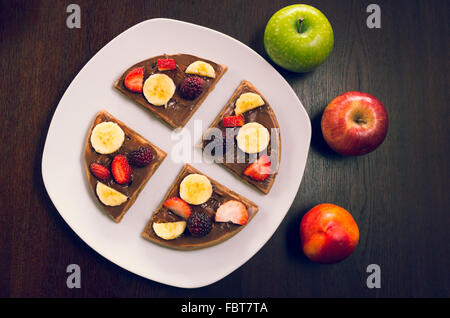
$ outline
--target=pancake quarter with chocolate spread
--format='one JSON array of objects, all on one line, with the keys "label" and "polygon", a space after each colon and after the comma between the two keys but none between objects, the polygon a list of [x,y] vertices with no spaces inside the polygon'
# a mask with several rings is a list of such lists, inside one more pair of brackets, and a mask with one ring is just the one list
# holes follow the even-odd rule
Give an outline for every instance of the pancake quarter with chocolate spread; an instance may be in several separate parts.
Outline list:
[{"label": "pancake quarter with chocolate spread", "polygon": [[162,246],[180,250],[191,250],[203,248],[218,244],[228,239],[237,233],[251,220],[258,210],[257,205],[205,175],[187,163],[177,177],[159,206],[154,212],[142,233],[143,237]]},{"label": "pancake quarter with chocolate spread", "polygon": [[222,165],[238,177],[256,188],[265,194],[268,194],[276,178],[281,158],[281,140],[278,122],[275,113],[265,98],[250,82],[243,80],[232,96],[203,136],[202,146],[205,156],[210,157],[217,163]]},{"label": "pancake quarter with chocolate spread", "polygon": [[173,128],[184,127],[191,117],[200,106],[227,70],[226,66],[196,56],[185,54],[178,54],[174,55],[161,55],[137,63],[124,72],[122,76],[115,82],[114,87],[126,96],[144,107],[161,120]]},{"label": "pancake quarter with chocolate spread", "polygon": [[116,222],[120,222],[125,213],[133,204],[149,179],[157,169],[166,156],[166,153],[114,117],[106,111],[99,111],[89,131],[85,147],[85,166],[89,185],[107,214]]}]

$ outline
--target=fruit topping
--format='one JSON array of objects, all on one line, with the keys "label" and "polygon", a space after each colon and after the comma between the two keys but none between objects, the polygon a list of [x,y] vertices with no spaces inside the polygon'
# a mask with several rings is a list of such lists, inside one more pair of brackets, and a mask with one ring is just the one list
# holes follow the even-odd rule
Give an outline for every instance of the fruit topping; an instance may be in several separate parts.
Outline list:
[{"label": "fruit topping", "polygon": [[161,106],[166,105],[173,96],[175,92],[176,87],[172,79],[168,76],[164,74],[153,74],[144,82],[143,91],[144,96],[151,105],[157,106]]},{"label": "fruit topping", "polygon": [[177,197],[173,197],[166,200],[163,204],[163,206],[167,208],[174,213],[179,216],[186,219],[191,215],[191,209],[189,205],[183,200]]},{"label": "fruit topping", "polygon": [[94,149],[97,153],[104,154],[108,154],[112,153],[116,151],[121,147],[123,143],[125,138],[125,134],[118,124],[111,122],[103,122],[98,124],[93,128],[90,139],[91,144]]},{"label": "fruit topping", "polygon": [[205,136],[205,141],[207,142],[207,146],[204,148],[205,153],[209,153],[213,156],[217,156],[219,159],[223,155],[227,154],[230,150],[234,149],[235,139],[237,133],[234,128],[228,128],[224,131],[221,131],[219,135],[213,134],[209,136]]},{"label": "fruit topping", "polygon": [[248,123],[241,127],[236,138],[238,147],[245,153],[258,153],[262,151],[267,148],[270,141],[270,135],[268,130],[262,125],[256,122],[251,122],[253,123]]},{"label": "fruit topping", "polygon": [[111,170],[115,181],[119,184],[124,185],[130,183],[131,181],[132,170],[128,162],[127,158],[123,155],[116,155],[113,160],[111,166]]},{"label": "fruit topping", "polygon": [[171,59],[158,59],[157,62],[157,66],[159,71],[163,71],[176,69],[176,65],[175,60]]},{"label": "fruit topping", "polygon": [[125,195],[112,188],[107,186],[104,184],[100,182],[98,182],[96,188],[96,192],[99,199],[104,205],[111,206],[118,206],[122,204],[127,201],[128,197]]},{"label": "fruit topping", "polygon": [[190,174],[184,178],[180,184],[180,197],[189,204],[198,205],[202,204],[210,198],[212,194],[212,187],[211,183],[207,177],[203,175],[199,174]]},{"label": "fruit topping", "polygon": [[90,168],[91,173],[98,179],[101,180],[105,181],[109,179],[110,177],[110,171],[104,166],[100,164],[96,163],[91,163]]},{"label": "fruit topping", "polygon": [[130,71],[126,76],[124,82],[125,87],[129,90],[133,92],[138,92],[138,93],[142,92],[143,88],[144,68],[145,67],[139,67]]},{"label": "fruit topping", "polygon": [[136,150],[132,151],[128,156],[129,163],[134,166],[139,167],[144,167],[148,165],[153,159],[153,155],[151,150],[147,147],[141,147]]},{"label": "fruit topping", "polygon": [[175,239],[181,235],[184,231],[186,227],[186,221],[179,221],[177,222],[153,223],[153,229],[156,235],[161,238],[165,240],[170,240]]},{"label": "fruit topping", "polygon": [[203,61],[195,61],[189,65],[185,71],[185,73],[189,74],[193,74],[212,78],[215,78],[216,74],[214,69],[210,64]]},{"label": "fruit topping", "polygon": [[234,149],[234,146],[236,141],[236,137],[239,131],[239,128],[237,127],[233,127],[235,128],[226,128],[225,131],[224,130],[222,134],[224,141],[224,151],[225,149],[227,153],[228,150]]},{"label": "fruit topping", "polygon": [[197,237],[205,236],[206,235],[212,230],[212,218],[206,213],[202,211],[194,211],[190,216],[187,221],[187,225],[188,229],[192,236]]},{"label": "fruit topping", "polygon": [[265,180],[270,176],[271,172],[271,163],[270,158],[266,155],[264,154],[257,160],[253,163],[248,166],[244,172],[244,174],[257,181],[261,181]]},{"label": "fruit topping", "polygon": [[217,210],[215,217],[215,222],[231,222],[235,224],[244,225],[247,223],[248,217],[248,212],[245,205],[242,202],[234,200],[229,200],[221,205]]},{"label": "fruit topping", "polygon": [[224,153],[225,147],[225,141],[222,134],[218,135],[216,135],[212,134],[212,135],[206,137],[205,139],[206,145],[204,149],[204,153],[210,154],[212,156],[217,156],[220,158],[225,152]]},{"label": "fruit topping", "polygon": [[238,115],[250,110],[265,105],[264,101],[260,95],[253,93],[249,92],[247,93],[241,94],[239,98],[236,101],[235,114]]},{"label": "fruit topping", "polygon": [[203,90],[204,80],[199,77],[195,76],[189,76],[184,79],[180,85],[179,89],[181,94],[183,98],[190,100],[192,100],[196,98],[201,94]]},{"label": "fruit topping", "polygon": [[222,126],[225,127],[239,127],[244,125],[244,119],[242,115],[235,115],[237,116],[232,116],[224,117],[222,120]]}]

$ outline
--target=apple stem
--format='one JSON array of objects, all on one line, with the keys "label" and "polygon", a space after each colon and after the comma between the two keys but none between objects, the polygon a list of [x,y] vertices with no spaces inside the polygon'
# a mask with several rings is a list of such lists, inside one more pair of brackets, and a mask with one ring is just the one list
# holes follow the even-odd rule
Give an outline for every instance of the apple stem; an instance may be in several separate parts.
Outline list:
[{"label": "apple stem", "polygon": [[304,18],[299,18],[298,23],[298,33],[301,33],[301,27],[302,23],[304,20]]}]

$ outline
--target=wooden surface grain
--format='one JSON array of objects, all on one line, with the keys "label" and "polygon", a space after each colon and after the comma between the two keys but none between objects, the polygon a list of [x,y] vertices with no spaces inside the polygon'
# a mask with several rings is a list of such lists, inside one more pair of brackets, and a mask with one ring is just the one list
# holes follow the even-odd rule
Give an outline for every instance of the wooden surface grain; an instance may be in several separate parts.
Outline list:
[{"label": "wooden surface grain", "polygon": [[[0,296],[23,297],[440,297],[450,297],[450,269],[449,128],[449,1],[375,0],[381,7],[382,29],[368,29],[366,25],[366,8],[370,1],[304,1],[318,7],[329,19],[335,32],[335,47],[329,59],[314,72],[301,75],[279,70],[292,86],[308,112],[313,126],[312,142],[304,177],[292,207],[274,235],[258,253],[239,269],[217,283],[203,288],[188,290],[166,286],[137,276],[113,264],[88,247],[68,226],[60,216],[46,193],[41,176],[41,157],[47,131],[56,106],[75,75],[94,54],[117,35],[139,22],[156,17],[174,18],[212,28],[236,38],[266,58],[262,41],[265,24],[274,12],[293,2],[278,0],[242,1],[75,1],[81,8],[81,29],[68,29],[66,7],[73,1],[0,1],[0,114],[1,118],[0,221]],[[326,104],[340,93],[351,90],[363,91],[377,96],[386,106],[390,117],[390,129],[386,140],[378,150],[366,156],[345,158],[332,154],[320,135],[320,118]],[[360,229],[360,243],[350,258],[336,265],[317,265],[308,261],[300,250],[298,231],[300,219],[313,206],[324,201],[337,204],[351,211]],[[82,289],[66,288],[66,266],[73,263],[80,265],[82,272]],[[379,264],[381,269],[381,289],[368,289],[366,285],[368,264]]]}]

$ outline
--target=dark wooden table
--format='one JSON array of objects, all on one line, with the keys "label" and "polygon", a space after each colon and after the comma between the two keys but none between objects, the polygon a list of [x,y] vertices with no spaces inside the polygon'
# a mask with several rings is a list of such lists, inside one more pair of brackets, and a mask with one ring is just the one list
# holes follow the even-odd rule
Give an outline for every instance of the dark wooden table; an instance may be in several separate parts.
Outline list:
[{"label": "dark wooden table", "polygon": [[[302,75],[280,71],[293,87],[309,114],[313,125],[312,143],[304,176],[295,201],[281,225],[265,246],[243,266],[219,282],[203,288],[187,290],[166,286],[134,275],[103,258],[84,243],[61,218],[47,195],[41,176],[41,158],[48,127],[59,100],[76,74],[95,53],[120,33],[143,20],[158,17],[174,18],[212,28],[236,38],[267,58],[262,42],[265,25],[273,12],[293,2],[278,0],[248,1],[76,1],[81,6],[81,29],[66,28],[66,8],[72,1],[0,1],[0,92],[1,140],[0,296],[27,297],[351,297],[450,297],[450,230],[449,161],[450,147],[449,78],[449,1],[375,1],[381,8],[382,29],[369,29],[366,25],[366,6],[374,1],[305,1],[317,7],[329,18],[335,33],[335,47],[329,59],[314,72]],[[390,129],[386,140],[378,150],[365,156],[345,158],[333,154],[325,144],[320,133],[321,114],[328,102],[341,92],[359,90],[375,95],[386,105],[390,118]],[[324,202],[335,203],[349,210],[359,225],[360,241],[356,250],[347,260],[335,265],[317,265],[307,260],[300,250],[298,227],[302,216],[313,206]],[[66,288],[66,266],[73,263],[80,265],[82,272],[82,289]],[[381,269],[381,289],[369,289],[366,285],[368,264],[378,264]]]}]

